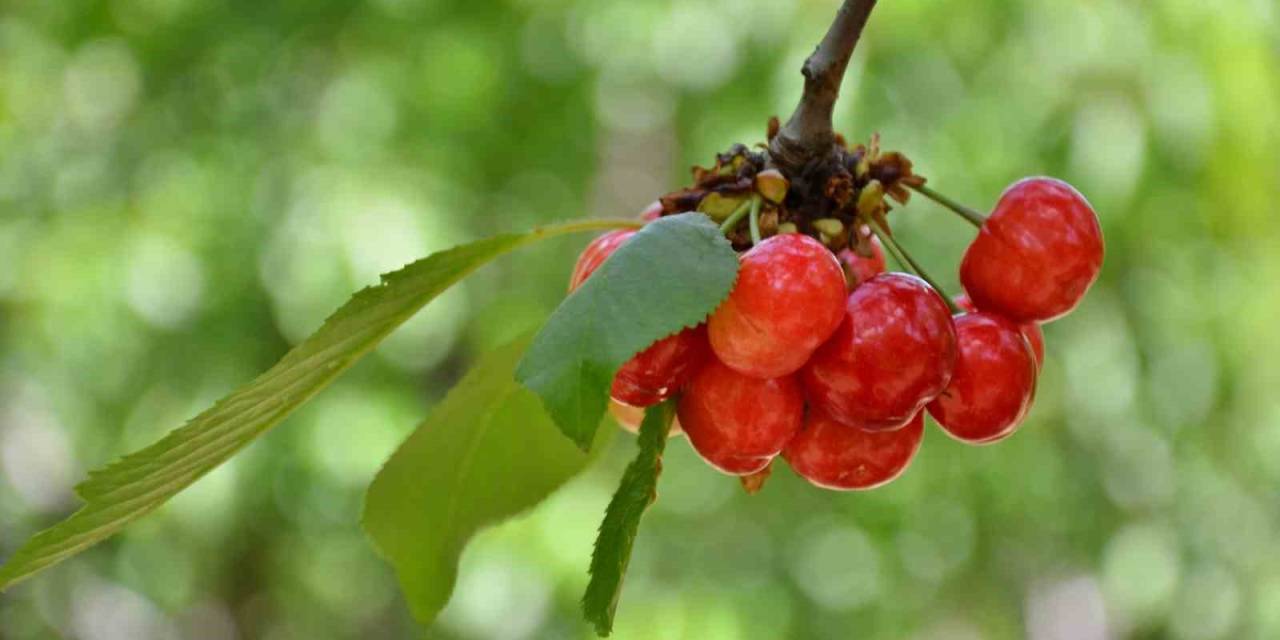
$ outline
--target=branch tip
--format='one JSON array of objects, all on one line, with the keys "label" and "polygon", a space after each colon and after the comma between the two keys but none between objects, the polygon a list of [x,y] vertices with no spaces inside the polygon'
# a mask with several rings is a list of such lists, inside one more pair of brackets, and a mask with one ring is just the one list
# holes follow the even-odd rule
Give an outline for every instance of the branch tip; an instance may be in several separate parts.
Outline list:
[{"label": "branch tip", "polygon": [[824,38],[805,62],[801,71],[806,80],[801,99],[794,112],[770,144],[770,154],[774,164],[793,171],[805,166],[811,160],[828,155],[835,146],[835,135],[832,124],[832,114],[846,68],[876,0],[844,0]]}]

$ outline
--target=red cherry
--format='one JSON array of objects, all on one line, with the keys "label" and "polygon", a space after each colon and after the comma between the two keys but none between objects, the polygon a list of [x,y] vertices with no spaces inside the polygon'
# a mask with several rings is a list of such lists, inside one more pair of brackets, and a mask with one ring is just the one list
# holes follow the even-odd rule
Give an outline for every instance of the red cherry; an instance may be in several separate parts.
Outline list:
[{"label": "red cherry", "polygon": [[810,403],[845,425],[874,431],[900,429],[947,385],[956,357],[956,336],[946,302],[926,283],[918,277],[900,273],[886,273],[863,283],[848,298],[844,320],[831,339],[818,349],[803,370],[803,383]]},{"label": "red cherry", "polygon": [[845,272],[850,291],[862,283],[881,273],[886,272],[886,260],[878,238],[873,236],[870,240],[870,244],[873,255],[869,257],[860,256],[850,249],[843,249],[837,256]]},{"label": "red cherry", "polygon": [[[608,407],[611,414],[620,427],[631,433],[638,433],[645,412],[645,408],[628,405],[611,398]],[[673,437],[683,433],[678,417],[673,419],[668,436]]]},{"label": "red cherry", "polygon": [[708,321],[710,344],[717,357],[727,365],[743,374],[763,379],[777,378],[799,370],[815,349],[828,338],[840,323],[846,291],[844,275],[834,255],[814,238],[798,234],[783,234],[769,238],[743,254],[735,288]]},{"label": "red cherry", "polygon": [[1104,245],[1097,215],[1082,195],[1064,181],[1048,178],[1028,178],[1014,184],[1003,193],[995,208],[964,255],[960,270],[960,278],[964,289],[980,309],[994,312],[1020,323],[1031,321],[1045,322],[1066,314],[1075,307],[1098,276],[1103,261]]},{"label": "red cherry", "polygon": [[[636,407],[647,407],[658,403],[676,393],[685,385],[709,354],[704,324],[656,341],[624,364],[615,375],[611,389],[611,396],[618,401]],[[635,234],[635,230],[620,230],[604,234],[594,239],[579,257],[570,281],[570,292],[578,287],[620,246]]]},{"label": "red cherry", "polygon": [[[1045,350],[1043,333],[1041,327],[1034,322],[1020,324],[1020,331],[1026,337],[1032,348],[1036,358],[1037,370],[1043,366]],[[956,306],[967,312],[973,312],[978,311],[968,296],[962,293],[953,297]]]},{"label": "red cherry", "polygon": [[646,222],[655,220],[661,216],[664,210],[664,208],[661,201],[654,201],[645,207],[639,214],[640,219]]},{"label": "red cherry", "polygon": [[765,468],[793,437],[801,427],[804,408],[803,395],[798,381],[792,376],[765,380],[744,375],[713,359],[695,375],[679,403],[678,416],[691,444],[701,457],[715,468],[732,475],[745,475],[757,472]]},{"label": "red cherry", "polygon": [[699,325],[657,341],[625,363],[615,375],[611,388],[612,398],[635,407],[647,407],[658,403],[674,394],[685,386],[699,367],[708,359],[710,352],[707,342],[705,325]]},{"label": "red cherry", "polygon": [[886,432],[871,432],[841,424],[819,410],[811,409],[805,421],[802,431],[789,443],[782,454],[795,472],[818,487],[837,490],[864,490],[879,487],[900,476],[918,451],[923,435],[923,412],[917,413],[904,428]]},{"label": "red cherry", "polygon": [[991,443],[1011,435],[1029,410],[1034,396],[1037,374],[1034,353],[1018,326],[1008,319],[986,312],[977,312],[956,316],[955,323],[960,352],[951,381],[943,392],[928,405],[928,411],[946,432],[958,440],[973,444]]},{"label": "red cherry", "polygon": [[622,229],[605,233],[593,239],[583,251],[578,258],[571,276],[568,288],[571,292],[583,283],[615,250],[635,235],[636,231],[631,229]]}]

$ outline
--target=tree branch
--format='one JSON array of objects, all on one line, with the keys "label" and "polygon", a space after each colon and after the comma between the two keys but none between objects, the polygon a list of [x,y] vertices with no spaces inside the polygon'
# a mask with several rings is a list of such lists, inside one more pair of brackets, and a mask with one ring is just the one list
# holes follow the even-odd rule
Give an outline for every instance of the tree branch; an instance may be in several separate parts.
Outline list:
[{"label": "tree branch", "polygon": [[807,58],[801,70],[806,79],[803,94],[795,111],[770,144],[771,161],[789,174],[798,171],[813,159],[828,156],[833,148],[835,139],[832,123],[833,108],[838,96],[841,82],[851,56],[876,0],[844,0],[829,30],[812,55]]}]

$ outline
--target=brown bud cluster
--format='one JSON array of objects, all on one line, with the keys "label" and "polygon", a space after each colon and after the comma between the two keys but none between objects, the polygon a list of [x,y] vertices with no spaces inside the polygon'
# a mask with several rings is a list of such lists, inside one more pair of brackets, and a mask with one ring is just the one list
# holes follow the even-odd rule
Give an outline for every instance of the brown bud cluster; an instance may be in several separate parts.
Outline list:
[{"label": "brown bud cluster", "polygon": [[[693,167],[693,185],[660,197],[664,215],[692,211],[701,211],[720,224],[754,200],[759,200],[759,228],[763,238],[780,233],[797,232],[811,235],[836,252],[847,247],[862,255],[870,253],[868,224],[875,222],[888,229],[887,215],[892,209],[892,203],[905,204],[910,198],[909,187],[923,185],[926,179],[913,173],[911,161],[899,151],[881,152],[878,133],[867,143],[849,147],[844,137],[837,134],[831,155],[820,162],[814,162],[792,175],[786,175],[771,163],[766,144],[754,149],[738,143],[719,155],[711,167]],[[747,220],[743,220],[727,234],[737,249],[747,249],[751,244]],[[769,139],[778,134],[778,118],[771,118],[766,134]]]}]

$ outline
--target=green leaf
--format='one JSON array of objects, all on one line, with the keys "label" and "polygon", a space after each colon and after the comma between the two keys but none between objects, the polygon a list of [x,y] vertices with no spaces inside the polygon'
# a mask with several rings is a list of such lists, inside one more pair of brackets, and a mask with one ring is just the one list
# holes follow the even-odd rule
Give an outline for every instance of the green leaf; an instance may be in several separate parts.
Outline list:
[{"label": "green leaf", "polygon": [[585,467],[591,457],[563,438],[543,410],[536,396],[514,382],[513,369],[529,340],[525,338],[485,356],[391,457],[368,489],[362,526],[382,555],[393,565],[414,617],[428,625],[445,605],[454,587],[460,555],[473,534],[533,507]]},{"label": "green leaf", "polygon": [[599,636],[608,636],[611,632],[624,577],[643,513],[656,498],[657,479],[661,471],[661,459],[675,412],[675,400],[669,400],[648,410],[642,422],[638,438],[639,452],[624,472],[620,485],[609,504],[596,541],[589,570],[591,578],[582,600],[585,619],[593,623]]},{"label": "green leaf", "polygon": [[318,331],[291,350],[275,366],[151,446],[96,471],[76,491],[87,503],[70,517],[33,537],[10,557],[0,571],[0,591],[87,548],[153,510],[226,460],[305,403],[434,297],[493,258],[539,239],[577,231],[613,228],[634,223],[602,220],[589,220],[543,228],[524,234],[505,234],[434,254],[383,277],[380,284],[360,291],[329,318]]},{"label": "green leaf", "polygon": [[559,428],[582,448],[588,447],[604,412],[613,375],[622,364],[655,341],[702,322],[732,290],[739,262],[728,241],[710,219],[698,212],[664,217],[647,225],[619,249],[555,311],[517,368],[516,379],[539,395]]}]

